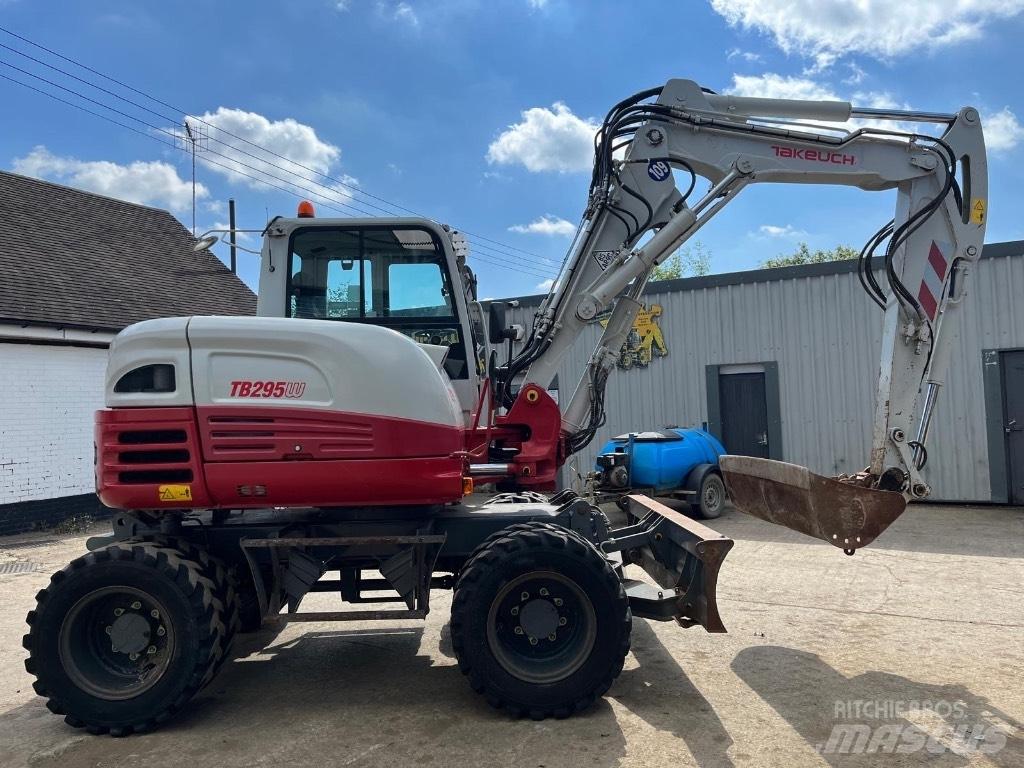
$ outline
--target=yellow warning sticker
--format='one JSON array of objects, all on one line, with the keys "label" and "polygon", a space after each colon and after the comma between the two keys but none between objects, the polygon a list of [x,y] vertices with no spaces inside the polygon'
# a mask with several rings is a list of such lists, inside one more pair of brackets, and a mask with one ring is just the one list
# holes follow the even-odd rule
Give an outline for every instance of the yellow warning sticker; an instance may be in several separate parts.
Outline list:
[{"label": "yellow warning sticker", "polygon": [[162,485],[158,486],[158,496],[160,501],[165,503],[180,502],[189,502],[192,500],[191,489],[189,485],[177,484],[172,485]]},{"label": "yellow warning sticker", "polygon": [[986,200],[982,198],[975,198],[972,203],[970,217],[972,223],[979,224],[983,224],[985,221],[986,207]]}]

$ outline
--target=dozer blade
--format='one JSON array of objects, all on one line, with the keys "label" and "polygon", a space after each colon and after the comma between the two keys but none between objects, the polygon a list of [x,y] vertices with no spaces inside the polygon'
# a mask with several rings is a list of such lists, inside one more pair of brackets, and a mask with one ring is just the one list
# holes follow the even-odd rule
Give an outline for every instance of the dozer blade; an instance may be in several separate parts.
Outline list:
[{"label": "dozer blade", "polygon": [[753,457],[726,455],[718,460],[734,507],[747,514],[829,542],[849,554],[869,544],[903,513],[907,502],[901,493],[873,489],[817,475],[800,466],[783,462]]},{"label": "dozer blade", "polygon": [[719,614],[716,595],[718,573],[724,559],[734,544],[732,540],[658,502],[641,495],[629,495],[627,512],[631,520],[639,520],[635,524],[612,532],[612,538],[601,545],[605,552],[621,552],[624,565],[632,563],[640,566],[660,585],[661,591],[643,582],[626,580],[626,589],[633,615],[658,620],[675,620],[684,627],[700,624],[710,633],[721,633],[726,631]]}]

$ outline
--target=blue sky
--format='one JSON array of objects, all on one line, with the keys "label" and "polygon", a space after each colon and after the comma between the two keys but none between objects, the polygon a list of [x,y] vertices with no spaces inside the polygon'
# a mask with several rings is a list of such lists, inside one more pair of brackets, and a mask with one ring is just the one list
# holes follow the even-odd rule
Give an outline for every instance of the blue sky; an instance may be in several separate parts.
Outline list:
[{"label": "blue sky", "polygon": [[[991,180],[988,241],[1023,239],[1024,137],[1019,51],[1024,31],[1024,0],[962,0],[954,5],[926,0],[730,0],[654,2],[571,2],[567,0],[293,0],[289,3],[133,2],[54,3],[43,12],[36,0],[0,0],[0,25],[216,126],[210,147],[229,156],[201,155],[234,170],[199,162],[198,229],[226,223],[226,199],[237,199],[240,227],[261,228],[269,214],[293,214],[298,198],[241,176],[240,161],[319,192],[321,202],[390,208],[382,199],[470,231],[482,296],[531,294],[561,259],[584,202],[589,178],[588,142],[596,118],[626,95],[676,77],[692,78],[715,90],[770,96],[850,99],[857,103],[952,111],[966,104],[977,106],[986,120]],[[0,43],[48,62],[138,102],[152,114],[0,47],[0,60],[116,107],[132,117],[120,116],[4,65],[0,72],[141,129],[133,133],[0,78],[4,120],[0,140],[1,167],[172,210],[191,226],[190,165],[185,153],[160,142],[183,116],[0,32]],[[751,187],[700,234],[715,272],[748,269],[807,240],[812,247],[859,245],[892,215],[894,193],[766,186]],[[257,257],[241,254],[241,275],[255,287]],[[286,159],[268,157],[235,136],[269,148]]]}]

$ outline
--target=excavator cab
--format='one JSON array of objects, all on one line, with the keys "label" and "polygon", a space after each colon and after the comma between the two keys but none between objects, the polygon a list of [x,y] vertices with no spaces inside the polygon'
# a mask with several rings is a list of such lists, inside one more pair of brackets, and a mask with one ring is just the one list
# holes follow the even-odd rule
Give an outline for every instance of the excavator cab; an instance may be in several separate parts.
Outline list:
[{"label": "excavator cab", "polygon": [[375,325],[390,328],[429,348],[430,354],[441,358],[441,367],[452,383],[467,423],[478,398],[486,343],[473,321],[476,299],[461,237],[450,229],[424,219],[323,219],[316,218],[311,204],[304,202],[303,215],[291,219],[278,217],[268,225],[263,247],[257,312],[258,316],[326,320]]}]

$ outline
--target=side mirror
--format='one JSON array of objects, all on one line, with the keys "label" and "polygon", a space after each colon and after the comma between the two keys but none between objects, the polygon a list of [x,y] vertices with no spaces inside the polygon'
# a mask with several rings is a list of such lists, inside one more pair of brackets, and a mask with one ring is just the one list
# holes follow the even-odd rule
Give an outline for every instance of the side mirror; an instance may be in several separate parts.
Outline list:
[{"label": "side mirror", "polygon": [[503,302],[496,302],[492,301],[489,305],[488,333],[489,342],[493,344],[499,344],[504,342],[508,338],[507,305]]}]

